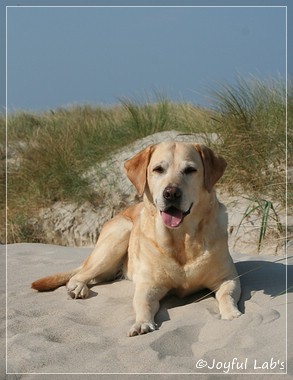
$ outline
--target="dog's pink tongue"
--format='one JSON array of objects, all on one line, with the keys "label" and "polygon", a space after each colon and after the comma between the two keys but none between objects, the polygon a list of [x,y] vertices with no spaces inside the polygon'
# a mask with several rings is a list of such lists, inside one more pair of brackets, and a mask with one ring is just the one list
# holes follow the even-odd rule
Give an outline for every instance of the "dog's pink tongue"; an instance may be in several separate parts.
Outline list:
[{"label": "dog's pink tongue", "polygon": [[170,227],[174,228],[180,225],[180,224],[183,220],[184,216],[183,217],[183,212],[175,208],[172,208],[166,211],[162,211],[162,213],[161,213],[164,224],[168,227]]}]

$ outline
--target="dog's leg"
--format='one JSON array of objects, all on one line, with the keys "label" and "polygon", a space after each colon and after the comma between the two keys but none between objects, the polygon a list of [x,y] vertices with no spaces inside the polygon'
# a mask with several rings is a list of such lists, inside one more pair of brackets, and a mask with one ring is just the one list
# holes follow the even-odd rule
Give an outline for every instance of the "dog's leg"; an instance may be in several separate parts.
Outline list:
[{"label": "dog's leg", "polygon": [[160,305],[159,302],[167,293],[170,289],[163,287],[157,287],[151,284],[145,283],[138,283],[135,288],[135,292],[133,302],[136,317],[136,321],[129,331],[128,336],[134,336],[151,332],[157,329],[157,326],[154,321],[154,317],[158,310]]},{"label": "dog's leg", "polygon": [[238,309],[237,304],[240,298],[241,290],[240,283],[238,278],[224,281],[215,292],[216,299],[217,299],[219,304],[219,308],[222,319],[231,320],[240,316],[242,314]]},{"label": "dog's leg", "polygon": [[79,272],[72,277],[67,284],[68,294],[73,298],[86,298],[89,291],[87,285],[90,282],[98,283],[104,281],[113,279],[117,273],[124,257],[127,252],[131,230],[133,226],[132,221],[120,214],[119,214],[107,223],[103,227],[96,245],[91,255],[84,262]]}]

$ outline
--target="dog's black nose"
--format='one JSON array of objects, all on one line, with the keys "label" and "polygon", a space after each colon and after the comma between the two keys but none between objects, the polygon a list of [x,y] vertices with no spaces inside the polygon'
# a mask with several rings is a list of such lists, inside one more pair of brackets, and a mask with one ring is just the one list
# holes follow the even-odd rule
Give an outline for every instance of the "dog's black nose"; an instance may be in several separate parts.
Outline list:
[{"label": "dog's black nose", "polygon": [[165,188],[163,192],[163,195],[166,200],[171,200],[169,201],[177,200],[182,197],[182,193],[181,189],[175,186],[169,186]]}]

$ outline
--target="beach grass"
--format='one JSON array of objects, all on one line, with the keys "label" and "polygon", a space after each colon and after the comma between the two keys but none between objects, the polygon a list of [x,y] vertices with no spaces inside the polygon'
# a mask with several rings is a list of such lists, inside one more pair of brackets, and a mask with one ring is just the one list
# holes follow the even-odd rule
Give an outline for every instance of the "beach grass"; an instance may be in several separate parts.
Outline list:
[{"label": "beach grass", "polygon": [[[5,184],[5,159],[7,159],[8,242],[33,241],[41,241],[40,235],[35,233],[39,208],[51,206],[55,201],[74,202],[97,201],[97,197],[84,174],[90,167],[108,158],[113,152],[141,138],[157,132],[175,130],[185,133],[201,133],[207,136],[211,133],[217,133],[221,139],[216,142],[210,141],[211,147],[226,158],[229,166],[220,184],[226,190],[239,193],[285,203],[286,191],[286,91],[284,83],[281,79],[264,81],[254,78],[247,80],[239,77],[233,85],[220,85],[211,95],[211,107],[206,109],[190,104],[173,103],[164,97],[159,97],[154,101],[137,102],[130,99],[121,99],[120,104],[112,107],[77,106],[53,110],[39,114],[24,112],[16,112],[8,115],[7,122],[8,152],[2,144],[0,148],[1,160],[0,183],[4,191]],[[288,97],[288,124],[292,122],[292,85]],[[5,192],[1,192],[1,209],[5,208]],[[5,126],[5,117],[0,115],[0,127]],[[292,142],[292,135],[287,133],[288,145]],[[5,240],[4,228],[2,228],[0,239]],[[1,128],[1,140],[4,141],[4,132],[5,128]],[[288,154],[288,163],[292,166],[292,156]]]},{"label": "beach grass", "polygon": [[[279,80],[271,80],[265,83],[255,78],[247,80],[239,77],[234,85],[221,85],[214,93],[214,108],[216,112],[214,117],[215,129],[221,137],[223,143],[218,145],[217,151],[225,157],[229,163],[229,170],[226,176],[226,185],[232,190],[236,183],[240,184],[243,190],[254,195],[265,195],[285,202],[286,188],[286,91],[285,84]],[[292,117],[292,109],[288,108],[288,125]],[[292,135],[288,135],[288,143],[292,143]],[[292,157],[288,156],[290,162]]]}]

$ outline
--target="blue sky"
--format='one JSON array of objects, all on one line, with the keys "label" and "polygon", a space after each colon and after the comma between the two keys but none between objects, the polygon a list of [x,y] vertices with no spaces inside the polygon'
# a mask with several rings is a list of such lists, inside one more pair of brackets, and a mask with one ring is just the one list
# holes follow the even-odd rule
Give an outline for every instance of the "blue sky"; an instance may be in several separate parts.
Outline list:
[{"label": "blue sky", "polygon": [[232,83],[238,74],[246,78],[253,75],[263,79],[280,75],[285,79],[286,73],[286,7],[159,7],[88,7],[7,7],[7,104],[9,110],[21,110],[40,111],[78,104],[109,105],[119,102],[119,98],[143,99],[156,93],[164,94],[174,101],[186,101],[201,105],[208,105],[208,96],[217,83]]}]

